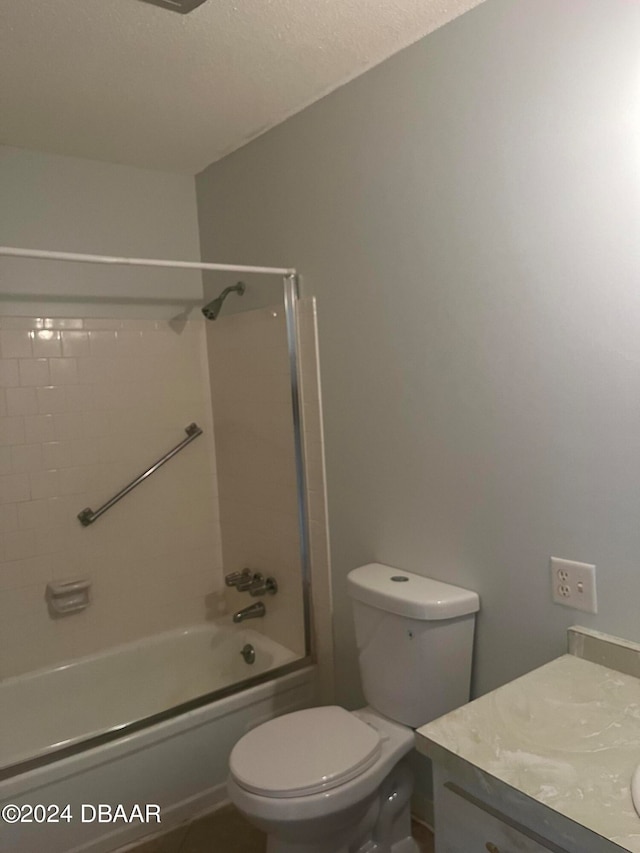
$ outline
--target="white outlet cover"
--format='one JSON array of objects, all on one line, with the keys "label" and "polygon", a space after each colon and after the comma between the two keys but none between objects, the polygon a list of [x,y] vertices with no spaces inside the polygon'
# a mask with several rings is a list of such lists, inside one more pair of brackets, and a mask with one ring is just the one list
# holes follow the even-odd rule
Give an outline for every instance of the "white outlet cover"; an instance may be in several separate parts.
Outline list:
[{"label": "white outlet cover", "polygon": [[592,613],[597,613],[597,597],[595,571],[596,565],[567,560],[562,558],[550,557],[550,569],[553,601],[563,606]]}]

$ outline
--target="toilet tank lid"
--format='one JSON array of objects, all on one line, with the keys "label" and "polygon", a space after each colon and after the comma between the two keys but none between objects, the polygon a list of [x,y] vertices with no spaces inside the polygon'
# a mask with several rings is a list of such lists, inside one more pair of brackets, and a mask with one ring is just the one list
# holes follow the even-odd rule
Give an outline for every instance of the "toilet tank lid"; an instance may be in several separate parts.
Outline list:
[{"label": "toilet tank lid", "polygon": [[418,620],[444,620],[474,613],[479,610],[479,597],[475,592],[378,563],[371,563],[352,570],[347,577],[349,594],[353,599],[388,612]]}]

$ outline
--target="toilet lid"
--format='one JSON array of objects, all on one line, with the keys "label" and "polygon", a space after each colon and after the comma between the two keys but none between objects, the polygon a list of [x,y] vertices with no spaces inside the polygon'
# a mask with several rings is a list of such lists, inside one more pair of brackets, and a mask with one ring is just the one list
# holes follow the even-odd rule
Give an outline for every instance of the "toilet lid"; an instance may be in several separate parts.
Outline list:
[{"label": "toilet lid", "polygon": [[246,790],[267,796],[280,798],[302,796],[331,789],[357,776],[374,763],[380,754],[381,736],[376,730],[341,707],[327,706],[304,710],[284,715],[262,724],[248,733],[235,745],[230,757],[230,771],[236,782]]}]

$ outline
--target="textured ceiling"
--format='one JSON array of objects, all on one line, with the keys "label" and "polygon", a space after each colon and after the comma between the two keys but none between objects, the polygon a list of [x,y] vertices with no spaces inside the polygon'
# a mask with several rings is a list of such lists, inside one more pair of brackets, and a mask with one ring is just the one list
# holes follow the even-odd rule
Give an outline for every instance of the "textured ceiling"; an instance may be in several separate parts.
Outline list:
[{"label": "textured ceiling", "polygon": [[481,2],[477,0],[210,0],[186,16],[135,0],[0,0],[0,143],[164,170],[195,173],[389,56]]}]

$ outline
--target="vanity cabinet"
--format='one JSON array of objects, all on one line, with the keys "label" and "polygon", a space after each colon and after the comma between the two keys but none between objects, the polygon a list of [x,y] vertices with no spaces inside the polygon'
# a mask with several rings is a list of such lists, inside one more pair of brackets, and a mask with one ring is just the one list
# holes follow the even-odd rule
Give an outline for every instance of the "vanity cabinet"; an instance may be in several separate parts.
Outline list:
[{"label": "vanity cabinet", "polygon": [[626,849],[560,814],[449,752],[437,750],[431,756],[433,760],[435,853],[621,853]]},{"label": "vanity cabinet", "polygon": [[540,837],[538,833],[519,824],[511,818],[470,794],[454,782],[445,781],[437,792],[436,805],[436,853],[568,853],[563,849],[552,842]]},{"label": "vanity cabinet", "polygon": [[416,749],[431,759],[433,765],[435,848],[437,853],[640,853],[640,818],[633,805],[630,783],[638,762],[638,719],[633,710],[640,707],[640,645],[575,627],[569,631],[569,654],[562,656],[416,730]]}]

